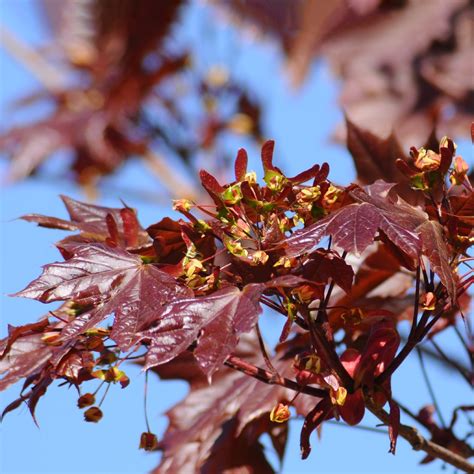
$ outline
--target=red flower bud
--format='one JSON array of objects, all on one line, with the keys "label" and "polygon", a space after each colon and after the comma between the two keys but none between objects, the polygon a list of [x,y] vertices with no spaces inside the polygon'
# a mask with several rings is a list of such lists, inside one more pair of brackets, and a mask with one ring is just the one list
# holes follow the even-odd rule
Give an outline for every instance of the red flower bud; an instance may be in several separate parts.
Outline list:
[{"label": "red flower bud", "polygon": [[86,422],[92,422],[96,423],[100,421],[103,416],[103,414],[99,407],[93,406],[84,412],[84,417]]},{"label": "red flower bud", "polygon": [[143,432],[141,435],[140,440],[139,449],[143,449],[146,451],[156,451],[158,448],[158,442],[157,437],[154,433],[148,432]]},{"label": "red flower bud", "polygon": [[278,403],[272,410],[270,414],[270,420],[273,422],[279,423],[283,423],[287,421],[291,417],[288,405],[282,403]]},{"label": "red flower bud", "polygon": [[85,407],[93,405],[95,402],[95,397],[92,393],[87,393],[79,397],[77,404],[79,408],[85,408]]}]

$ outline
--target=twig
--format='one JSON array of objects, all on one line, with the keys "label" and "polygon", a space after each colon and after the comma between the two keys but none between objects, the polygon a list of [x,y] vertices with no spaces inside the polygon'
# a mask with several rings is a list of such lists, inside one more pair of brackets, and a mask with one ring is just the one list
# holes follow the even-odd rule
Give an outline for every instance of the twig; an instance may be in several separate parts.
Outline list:
[{"label": "twig", "polygon": [[255,327],[256,330],[259,343],[260,349],[266,365],[270,372],[273,373],[273,377],[281,381],[282,379],[278,372],[273,365],[268,355],[262,335],[259,326],[258,322]]},{"label": "twig", "polygon": [[429,340],[435,348],[442,360],[443,360],[450,365],[456,368],[458,371],[471,387],[472,383],[469,374],[469,370],[468,370],[460,365],[455,361],[451,360],[444,352],[434,339],[435,338],[430,338]]},{"label": "twig", "polygon": [[474,355],[472,350],[468,345],[464,339],[460,331],[454,323],[452,326],[462,345],[466,351],[470,361],[471,365],[474,363],[473,357]]},{"label": "twig", "polygon": [[417,266],[416,279],[416,287],[415,292],[414,309],[412,323],[408,339],[409,340],[414,337],[418,323],[419,300],[420,282],[420,265]]},{"label": "twig", "polygon": [[436,398],[433,387],[429,379],[427,371],[423,360],[423,356],[421,351],[419,347],[417,347],[416,350],[419,360],[421,368],[422,373],[435,409],[438,416],[441,424],[444,429],[446,426],[443,416]]},{"label": "twig", "polygon": [[0,44],[8,53],[31,72],[41,83],[48,90],[53,93],[57,93],[66,88],[65,74],[61,73],[57,69],[49,63],[36,51],[17,37],[2,24],[1,29]]},{"label": "twig", "polygon": [[[414,450],[418,451],[421,450],[434,457],[443,461],[468,473],[474,473],[474,465],[469,462],[468,460],[449,450],[435,443],[424,438],[416,428],[406,425],[400,424],[399,429],[399,435],[409,442]],[[368,406],[369,410],[385,424],[389,425],[390,421],[389,415],[384,409],[375,407],[374,405]]]},{"label": "twig", "polygon": [[161,156],[149,150],[143,155],[144,161],[158,178],[163,186],[165,186],[173,198],[186,198],[192,200],[199,200],[200,194],[196,187],[191,183],[182,179],[178,173],[174,172],[166,160]]},{"label": "twig", "polygon": [[[409,336],[405,345],[392,361],[384,372],[377,378],[376,382],[381,385],[385,382],[402,363],[415,347],[419,343],[422,341],[429,330],[439,317],[451,308],[451,303],[447,303],[444,307],[440,308],[436,314],[428,324],[428,320],[433,310],[426,310],[424,311],[416,328],[413,332],[411,330]],[[441,290],[441,284],[439,284],[433,293],[438,297]],[[416,311],[417,310],[418,300],[415,300]]]},{"label": "twig", "polygon": [[302,386],[294,381],[282,377],[281,380],[276,380],[271,372],[258,367],[235,356],[230,356],[225,363],[227,366],[244,373],[265,383],[272,385],[279,385],[288,389],[307,394],[315,397],[322,398],[328,396],[328,392],[325,390],[309,386]]}]

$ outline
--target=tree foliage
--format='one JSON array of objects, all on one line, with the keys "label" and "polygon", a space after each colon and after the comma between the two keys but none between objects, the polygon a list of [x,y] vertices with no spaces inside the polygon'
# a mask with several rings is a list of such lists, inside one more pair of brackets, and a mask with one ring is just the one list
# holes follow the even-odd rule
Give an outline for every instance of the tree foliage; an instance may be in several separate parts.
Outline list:
[{"label": "tree foliage", "polygon": [[[160,440],[148,429],[140,437],[140,446],[147,450],[161,449],[163,456],[156,473],[195,472],[273,472],[259,438],[267,432],[281,461],[286,447],[288,418],[303,416],[300,446],[303,459],[310,455],[312,433],[331,418],[357,426],[368,409],[388,427],[389,449],[394,455],[399,435],[426,452],[425,463],[437,457],[464,470],[473,469],[467,460],[474,452],[467,439],[454,435],[457,413],[473,407],[458,407],[449,426],[438,426],[428,406],[411,415],[431,433],[432,440],[424,439],[416,430],[400,423],[399,394],[392,391],[391,380],[411,352],[460,320],[469,302],[468,290],[473,280],[468,253],[472,240],[473,193],[466,164],[456,153],[456,144],[444,136],[436,147],[411,148],[409,156],[399,155],[395,167],[387,164],[378,179],[370,184],[342,186],[330,181],[328,163],[318,164],[291,178],[273,163],[274,141],[265,142],[262,149],[263,182],[247,169],[247,153],[241,148],[235,161],[235,180],[224,185],[206,170],[200,173],[201,182],[210,199],[203,203],[182,199],[174,201],[174,209],[183,216],[179,219],[166,218],[143,229],[133,208],[113,209],[62,198],[70,219],[30,214],[22,218],[39,225],[74,232],[56,244],[63,260],[45,265],[42,274],[16,295],[48,303],[61,301],[61,306],[34,323],[9,328],[8,336],[0,344],[0,390],[22,380],[21,396],[5,408],[3,415],[25,403],[34,417],[37,403],[54,381],[77,387],[80,395],[78,405],[88,422],[98,422],[103,414],[94,397],[111,384],[128,385],[124,362],[138,359],[145,371],[152,371],[163,379],[181,379],[189,382],[190,394],[167,413],[170,425]],[[358,165],[373,179],[379,153],[391,145],[349,122],[349,146]],[[259,317],[266,307],[280,330],[279,343],[270,350],[259,329]],[[401,336],[400,323],[408,319],[412,328],[404,341]],[[471,384],[473,372],[458,366],[458,373]]]}]

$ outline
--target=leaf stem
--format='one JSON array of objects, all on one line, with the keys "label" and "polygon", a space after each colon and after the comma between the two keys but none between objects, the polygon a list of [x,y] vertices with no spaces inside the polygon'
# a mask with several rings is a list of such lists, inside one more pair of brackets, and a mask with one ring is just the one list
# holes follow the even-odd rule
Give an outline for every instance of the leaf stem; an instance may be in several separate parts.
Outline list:
[{"label": "leaf stem", "polygon": [[144,394],[144,414],[147,431],[149,433],[151,433],[151,431],[148,416],[147,402],[148,394],[148,370],[146,370],[145,373]]},{"label": "leaf stem", "polygon": [[321,398],[328,396],[328,392],[325,390],[309,386],[301,386],[296,382],[281,376],[281,380],[276,380],[271,372],[256,366],[239,358],[236,356],[230,356],[224,364],[247,375],[257,379],[263,382],[271,385],[275,384],[297,392],[301,392],[314,397]]},{"label": "leaf stem", "polygon": [[266,365],[269,370],[269,371],[274,375],[272,376],[281,381],[282,379],[278,372],[273,365],[268,355],[262,335],[259,326],[258,321],[255,327],[259,343],[260,349]]},{"label": "leaf stem", "polygon": [[441,424],[444,429],[446,424],[439,405],[436,398],[433,387],[429,378],[424,362],[422,353],[419,347],[417,347],[416,350],[420,364],[421,370],[428,390],[437,414]]}]

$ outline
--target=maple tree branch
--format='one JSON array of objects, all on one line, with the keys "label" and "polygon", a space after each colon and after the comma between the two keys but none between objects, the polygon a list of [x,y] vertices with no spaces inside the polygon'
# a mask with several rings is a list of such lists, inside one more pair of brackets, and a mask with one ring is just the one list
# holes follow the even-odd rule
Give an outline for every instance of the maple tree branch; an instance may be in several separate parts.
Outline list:
[{"label": "maple tree branch", "polygon": [[267,370],[263,369],[243,360],[236,356],[229,356],[225,362],[227,366],[259,380],[270,385],[279,385],[286,388],[300,393],[304,393],[311,396],[319,398],[328,397],[328,391],[309,386],[301,386],[296,382],[286,378],[282,377],[275,379],[274,374]]},{"label": "maple tree branch", "polygon": [[186,198],[192,200],[199,200],[200,194],[194,185],[186,180],[184,180],[174,171],[163,157],[150,150],[149,150],[142,156],[145,162],[153,173],[157,176],[161,183],[169,192],[173,198]]},{"label": "maple tree branch", "polygon": [[452,327],[458,338],[464,348],[471,363],[472,366],[474,362],[474,354],[472,350],[468,345],[465,340],[460,331],[454,323]]},{"label": "maple tree branch", "polygon": [[[474,473],[474,465],[461,456],[446,448],[424,438],[416,428],[406,425],[400,424],[399,429],[399,435],[409,442],[414,450],[419,451],[423,451],[433,457],[441,460],[468,473]],[[368,404],[369,410],[379,419],[385,424],[389,425],[390,421],[389,414],[382,408],[378,408],[372,404]]]},{"label": "maple tree branch", "polygon": [[[423,312],[419,322],[414,331],[410,330],[410,334],[405,345],[392,361],[387,368],[376,380],[376,383],[383,384],[402,363],[411,352],[424,338],[432,326],[443,313],[451,308],[451,303],[447,303],[444,307],[440,308],[436,314],[428,324],[429,317],[432,313],[432,310],[426,310]],[[440,283],[434,291],[435,296],[438,297],[442,287]],[[418,311],[418,297],[415,301],[415,311]]]},{"label": "maple tree branch", "polygon": [[44,87],[52,93],[56,93],[66,88],[65,75],[57,70],[57,68],[48,62],[34,49],[21,40],[12,32],[3,25],[1,27],[0,45],[15,59],[31,72]]}]

